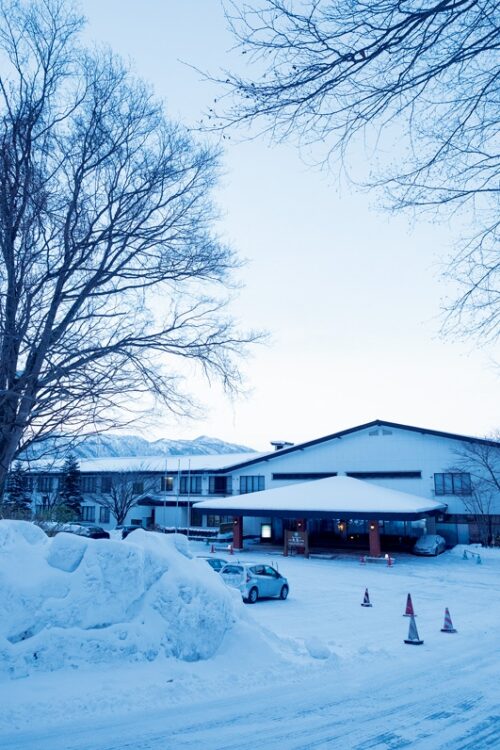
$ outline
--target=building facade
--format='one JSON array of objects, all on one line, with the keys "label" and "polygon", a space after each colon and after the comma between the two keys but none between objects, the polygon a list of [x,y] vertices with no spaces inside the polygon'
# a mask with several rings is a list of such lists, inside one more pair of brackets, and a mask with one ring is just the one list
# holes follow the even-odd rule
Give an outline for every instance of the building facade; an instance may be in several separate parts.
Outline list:
[{"label": "building facade", "polygon": [[[197,508],[196,503],[201,500],[251,494],[324,478],[344,475],[385,488],[443,503],[443,512],[423,521],[408,523],[392,519],[381,524],[381,534],[394,539],[419,536],[425,530],[443,535],[449,544],[481,541],[486,534],[493,539],[500,538],[500,494],[482,481],[476,457],[483,449],[489,452],[491,462],[497,461],[500,473],[500,444],[492,441],[377,420],[297,445],[283,442],[273,442],[274,450],[266,453],[226,454],[212,456],[94,459],[81,461],[82,519],[112,529],[116,522],[102,502],[119,477],[133,485],[136,501],[127,515],[126,523],[145,526],[216,528],[232,521],[232,515]],[[308,531],[320,543],[354,543],[368,533],[367,520],[344,517],[337,519],[309,519]],[[30,477],[36,511],[43,510],[45,499],[57,490],[59,468],[55,466],[49,470],[37,467],[31,470]],[[287,519],[267,515],[245,519],[245,535],[270,537],[279,542],[285,530],[294,524]],[[488,494],[487,508],[478,496]]]}]

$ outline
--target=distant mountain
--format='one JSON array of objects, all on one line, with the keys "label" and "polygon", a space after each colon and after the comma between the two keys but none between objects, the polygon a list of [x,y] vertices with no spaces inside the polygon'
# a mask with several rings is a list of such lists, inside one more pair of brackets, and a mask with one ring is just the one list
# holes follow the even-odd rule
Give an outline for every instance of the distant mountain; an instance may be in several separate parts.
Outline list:
[{"label": "distant mountain", "polygon": [[[193,440],[160,439],[155,441],[149,441],[139,436],[133,435],[118,435],[105,434],[101,435],[91,435],[80,440],[69,450],[80,458],[126,457],[137,456],[160,456],[225,454],[249,452],[255,451],[245,446],[225,442],[219,439],[205,436],[201,436]],[[52,440],[31,448],[29,452],[29,460],[46,457],[49,452],[54,457],[68,452],[68,441],[64,438]]]}]

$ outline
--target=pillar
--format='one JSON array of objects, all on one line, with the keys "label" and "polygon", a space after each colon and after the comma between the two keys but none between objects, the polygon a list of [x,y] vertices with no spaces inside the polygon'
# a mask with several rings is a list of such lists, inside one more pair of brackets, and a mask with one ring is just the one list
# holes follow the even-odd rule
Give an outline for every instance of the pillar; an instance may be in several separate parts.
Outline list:
[{"label": "pillar", "polygon": [[233,519],[233,549],[238,550],[243,550],[243,516],[234,516]]},{"label": "pillar", "polygon": [[371,556],[376,557],[381,557],[381,547],[379,525],[377,520],[369,520],[369,551]]},{"label": "pillar", "polygon": [[436,518],[434,517],[429,516],[425,518],[426,524],[426,533],[429,534],[436,534]]}]

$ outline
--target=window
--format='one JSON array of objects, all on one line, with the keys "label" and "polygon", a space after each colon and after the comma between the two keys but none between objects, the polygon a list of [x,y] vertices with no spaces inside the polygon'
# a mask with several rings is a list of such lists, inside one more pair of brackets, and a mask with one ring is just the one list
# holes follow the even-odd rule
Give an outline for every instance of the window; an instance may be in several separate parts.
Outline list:
[{"label": "window", "polygon": [[264,490],[265,486],[265,476],[240,476],[240,494],[244,494]]},{"label": "window", "polygon": [[201,476],[180,476],[180,494],[201,494]]},{"label": "window", "polygon": [[243,573],[243,569],[241,566],[233,565],[227,565],[225,568],[225,574],[230,575],[240,575]]},{"label": "window", "polygon": [[374,471],[372,472],[346,472],[348,477],[360,479],[406,479],[421,478],[421,471]]},{"label": "window", "polygon": [[469,473],[435,473],[434,476],[435,490],[435,494],[439,496],[444,495],[471,495],[472,491],[471,482],[471,478]]},{"label": "window", "polygon": [[233,523],[233,516],[213,515],[207,515],[207,527],[219,527],[225,523]]},{"label": "window", "polygon": [[[293,480],[297,481],[302,480],[310,480],[326,478],[330,477],[337,476],[337,472],[291,472],[287,473],[272,473],[272,480]],[[241,488],[241,481],[240,486]]]},{"label": "window", "polygon": [[161,476],[161,492],[171,492],[173,489],[173,476]]},{"label": "window", "polygon": [[264,569],[264,574],[272,578],[278,578],[279,574],[273,568],[269,566],[265,566]]},{"label": "window", "polygon": [[102,476],[101,479],[101,493],[105,494],[109,494],[111,492],[112,486],[112,477],[110,476]]},{"label": "window", "polygon": [[191,527],[202,527],[203,523],[203,516],[202,511],[192,508],[191,511]]},{"label": "window", "polygon": [[134,495],[144,494],[144,482],[143,480],[133,481],[133,483],[132,491]]},{"label": "window", "polygon": [[80,488],[82,493],[87,494],[92,494],[96,493],[97,489],[97,480],[96,476],[88,475],[82,475],[80,478]]},{"label": "window", "polygon": [[82,506],[81,510],[82,514],[82,520],[85,521],[91,522],[95,522],[95,506]]},{"label": "window", "polygon": [[42,475],[38,477],[38,484],[37,482],[39,492],[51,492],[53,485],[53,477],[49,475]]},{"label": "window", "polygon": [[100,510],[99,517],[99,521],[102,523],[106,523],[106,524],[110,522],[110,510],[109,508],[101,507]]},{"label": "window", "polygon": [[209,476],[209,494],[232,494],[232,476]]}]

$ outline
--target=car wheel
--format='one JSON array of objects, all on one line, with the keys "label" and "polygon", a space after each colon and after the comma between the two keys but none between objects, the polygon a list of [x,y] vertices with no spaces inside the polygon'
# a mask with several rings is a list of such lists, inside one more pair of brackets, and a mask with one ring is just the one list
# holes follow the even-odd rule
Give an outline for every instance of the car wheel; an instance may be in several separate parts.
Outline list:
[{"label": "car wheel", "polygon": [[256,602],[258,598],[258,590],[256,587],[252,587],[249,592],[248,596],[246,600],[247,603],[256,603]]},{"label": "car wheel", "polygon": [[289,592],[289,588],[287,585],[283,585],[280,592],[280,599],[285,600],[286,600]]}]

